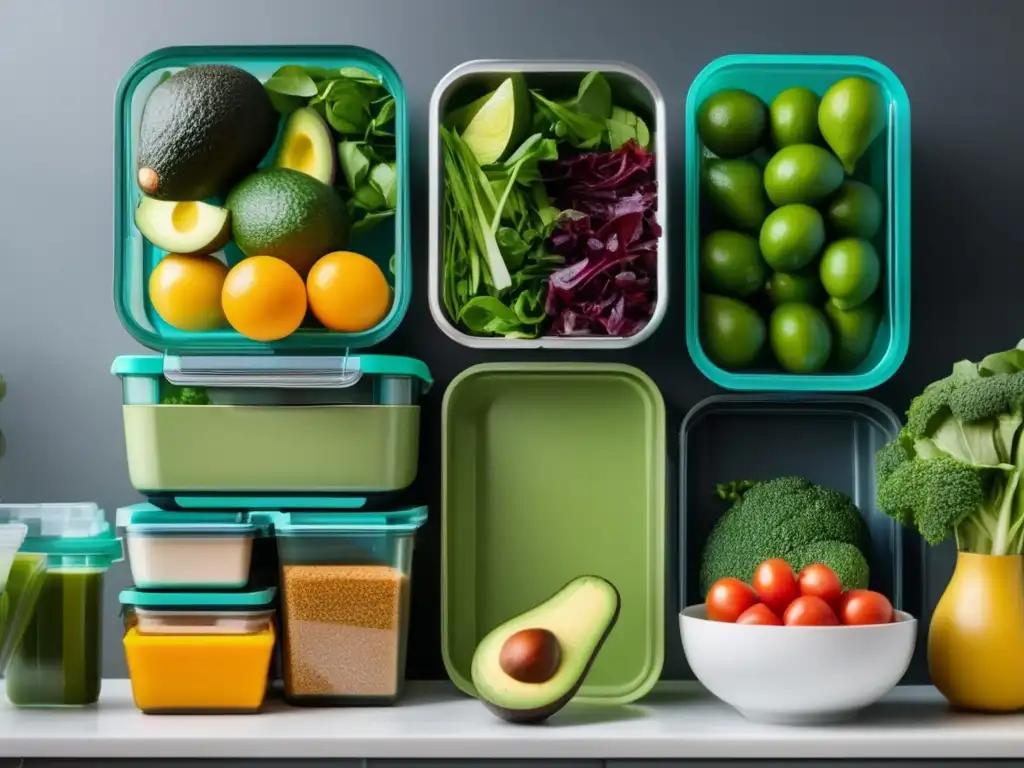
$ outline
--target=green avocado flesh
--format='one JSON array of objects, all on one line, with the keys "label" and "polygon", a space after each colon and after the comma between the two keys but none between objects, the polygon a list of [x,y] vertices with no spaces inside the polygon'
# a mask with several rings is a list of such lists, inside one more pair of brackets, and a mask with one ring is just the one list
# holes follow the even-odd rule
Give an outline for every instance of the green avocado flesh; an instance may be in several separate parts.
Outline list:
[{"label": "green avocado flesh", "polygon": [[306,107],[297,110],[291,114],[286,122],[275,164],[278,167],[288,168],[306,173],[326,185],[333,185],[335,180],[336,157],[334,139],[327,124],[314,109]]},{"label": "green avocado flesh", "polygon": [[[542,603],[492,630],[479,644],[472,660],[471,675],[478,697],[496,715],[511,722],[528,723],[543,721],[561,709],[570,701],[585,679],[594,660],[618,618],[621,600],[618,590],[602,577],[588,575],[576,578]],[[518,674],[519,680],[507,671],[508,643],[523,637],[552,637],[553,648],[527,647],[518,657],[540,662],[531,669],[522,668],[524,673],[546,668],[545,680],[525,683],[522,678],[536,678],[535,674]]]}]

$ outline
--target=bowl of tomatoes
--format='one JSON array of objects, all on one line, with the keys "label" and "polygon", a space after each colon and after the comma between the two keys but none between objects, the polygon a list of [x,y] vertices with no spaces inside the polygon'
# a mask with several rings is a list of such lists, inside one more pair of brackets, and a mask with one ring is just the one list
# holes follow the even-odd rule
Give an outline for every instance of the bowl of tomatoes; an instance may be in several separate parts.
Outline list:
[{"label": "bowl of tomatoes", "polygon": [[865,589],[844,590],[837,576],[826,565],[809,565],[796,574],[784,560],[767,560],[757,568],[751,583],[724,577],[711,586],[704,603],[688,607],[680,613],[680,632],[687,661],[696,678],[713,694],[753,721],[787,724],[817,724],[847,720],[889,692],[903,678],[913,656],[917,634],[917,620],[909,614],[894,608],[885,594]]}]

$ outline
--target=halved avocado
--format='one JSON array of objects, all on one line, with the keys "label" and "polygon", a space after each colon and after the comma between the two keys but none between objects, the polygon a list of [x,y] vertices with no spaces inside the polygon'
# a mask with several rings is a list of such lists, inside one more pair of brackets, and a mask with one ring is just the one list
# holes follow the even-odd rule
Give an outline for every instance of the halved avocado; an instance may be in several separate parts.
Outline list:
[{"label": "halved avocado", "polygon": [[197,201],[163,201],[143,196],[135,212],[135,223],[141,234],[155,246],[167,252],[190,256],[208,255],[224,247],[231,237],[230,213],[228,209]]},{"label": "halved avocado", "polygon": [[620,595],[612,584],[599,576],[585,575],[576,578],[542,603],[492,630],[478,645],[471,664],[471,676],[479,699],[498,717],[513,723],[535,723],[545,720],[565,706],[574,696],[584,681],[599,651],[618,619],[621,603]]},{"label": "halved avocado", "polygon": [[297,110],[290,115],[285,125],[278,153],[275,162],[275,166],[293,169],[307,174],[328,185],[333,185],[335,177],[337,162],[335,144],[330,128],[321,116],[312,108],[306,107]]}]

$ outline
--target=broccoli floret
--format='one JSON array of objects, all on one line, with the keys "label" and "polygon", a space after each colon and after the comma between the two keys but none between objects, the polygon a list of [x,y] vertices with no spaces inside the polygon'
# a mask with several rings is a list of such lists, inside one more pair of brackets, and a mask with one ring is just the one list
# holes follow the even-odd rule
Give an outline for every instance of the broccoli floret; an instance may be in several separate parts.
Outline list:
[{"label": "broccoli floret", "polygon": [[961,551],[999,555],[1024,553],[1024,500],[1018,490],[1024,465],[1024,452],[1021,448],[1021,429],[1024,422],[1024,350],[1016,349],[990,355],[978,363],[959,361],[950,375],[927,386],[909,405],[906,430],[895,441],[883,447],[876,456],[877,502],[880,509],[906,526],[916,529],[929,544],[938,544],[954,536]]},{"label": "broccoli floret", "polygon": [[751,581],[756,567],[765,560],[773,558],[790,559],[812,543],[825,541],[844,542],[866,552],[869,542],[868,529],[855,505],[848,495],[812,483],[800,477],[783,477],[754,484],[742,493],[739,498],[717,522],[711,532],[702,552],[700,574],[701,591],[705,593],[716,580],[725,576]]},{"label": "broccoli floret", "polygon": [[796,572],[809,565],[819,563],[827,565],[838,577],[844,589],[868,589],[871,572],[866,557],[857,547],[844,542],[830,541],[822,541],[813,543],[790,555],[787,560]]},{"label": "broccoli floret", "polygon": [[209,405],[211,401],[206,390],[202,388],[190,387],[179,387],[168,384],[163,385],[161,397],[161,404],[168,405]]},{"label": "broccoli floret", "polygon": [[929,544],[938,545],[954,534],[956,526],[976,509],[984,497],[981,476],[975,467],[948,456],[906,461],[894,469],[877,488],[877,503],[880,510],[906,525],[914,525]]}]

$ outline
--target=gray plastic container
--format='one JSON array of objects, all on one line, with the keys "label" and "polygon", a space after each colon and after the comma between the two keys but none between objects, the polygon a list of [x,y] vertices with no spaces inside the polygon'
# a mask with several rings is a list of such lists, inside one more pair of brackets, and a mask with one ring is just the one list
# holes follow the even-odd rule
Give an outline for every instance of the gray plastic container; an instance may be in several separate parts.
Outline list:
[{"label": "gray plastic container", "polygon": [[[669,257],[667,135],[665,101],[651,77],[631,65],[607,61],[476,60],[461,64],[444,76],[435,88],[430,102],[429,123],[429,214],[430,218],[428,292],[430,310],[436,324],[452,340],[464,346],[477,349],[620,349],[637,345],[655,332],[665,316],[669,295]],[[652,130],[658,193],[657,219],[663,230],[658,247],[656,299],[652,317],[640,332],[626,337],[601,336],[543,337],[535,339],[512,339],[471,335],[459,328],[446,312],[442,297],[443,266],[442,261],[443,238],[442,211],[444,196],[443,158],[439,128],[448,102],[461,88],[517,72],[524,73],[533,87],[561,89],[564,85],[574,90],[580,78],[590,71],[599,71],[605,76],[615,93],[625,95],[628,101],[638,104],[654,116]]]},{"label": "gray plastic container", "polygon": [[908,536],[905,543],[903,529],[875,506],[875,452],[898,433],[901,423],[891,410],[874,400],[859,396],[779,394],[719,395],[702,400],[685,417],[681,427],[680,522],[680,609],[704,601],[697,585],[701,550],[711,528],[730,505],[715,496],[715,484],[739,480],[764,480],[793,474],[849,494],[868,523],[872,541],[871,563],[871,588],[888,595],[897,609],[905,610],[904,569],[919,560],[905,557],[904,546],[921,545],[919,540]]}]

